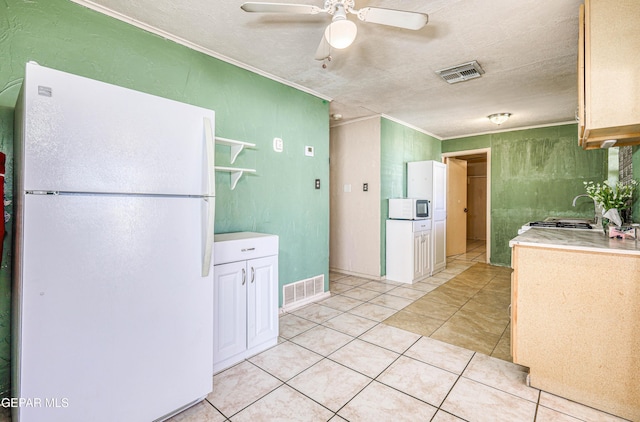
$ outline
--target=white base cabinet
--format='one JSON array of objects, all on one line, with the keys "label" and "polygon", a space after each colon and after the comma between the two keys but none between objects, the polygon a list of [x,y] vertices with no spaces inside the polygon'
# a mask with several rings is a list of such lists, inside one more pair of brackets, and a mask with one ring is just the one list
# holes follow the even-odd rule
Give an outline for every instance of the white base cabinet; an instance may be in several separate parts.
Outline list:
[{"label": "white base cabinet", "polygon": [[214,295],[213,334],[214,338],[213,371],[218,372],[228,367],[277,344],[278,328],[278,236],[247,232],[216,235],[214,245]]},{"label": "white base cabinet", "polygon": [[388,219],[386,223],[386,279],[393,281],[405,283],[413,283],[430,276],[432,271],[431,250],[431,220],[396,220]]}]

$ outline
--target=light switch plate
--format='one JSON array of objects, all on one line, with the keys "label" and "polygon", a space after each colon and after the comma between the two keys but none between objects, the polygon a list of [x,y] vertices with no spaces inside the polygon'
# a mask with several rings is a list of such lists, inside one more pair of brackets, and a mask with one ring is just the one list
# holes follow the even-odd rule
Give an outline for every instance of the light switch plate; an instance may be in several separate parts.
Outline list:
[{"label": "light switch plate", "polygon": [[305,156],[309,156],[313,157],[314,155],[314,147],[312,146],[305,146]]},{"label": "light switch plate", "polygon": [[278,152],[282,152],[283,150],[283,140],[280,138],[274,138],[273,141],[273,147],[274,151]]}]

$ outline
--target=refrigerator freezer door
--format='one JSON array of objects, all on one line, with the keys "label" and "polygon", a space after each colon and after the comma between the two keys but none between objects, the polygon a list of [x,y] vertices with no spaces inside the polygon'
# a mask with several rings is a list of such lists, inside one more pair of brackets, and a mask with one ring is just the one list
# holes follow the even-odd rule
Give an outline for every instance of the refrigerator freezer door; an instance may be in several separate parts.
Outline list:
[{"label": "refrigerator freezer door", "polygon": [[210,178],[213,168],[211,143],[215,142],[213,136],[208,140],[206,120],[210,123],[210,132],[214,134],[215,115],[213,111],[28,63],[19,106],[24,108],[24,141],[17,147],[25,149],[16,153],[24,156],[24,188],[28,190],[111,193],[137,193],[214,196]]},{"label": "refrigerator freezer door", "polygon": [[[205,240],[201,225],[206,219],[208,202],[201,198],[179,198],[152,196],[77,195],[25,195],[23,237],[17,291],[22,313],[18,323],[21,348],[17,351],[19,382],[14,393],[18,397],[42,399],[42,407],[20,407],[20,421],[153,421],[205,396],[212,390],[212,326],[213,276],[201,277],[202,257]],[[51,406],[45,406],[45,398],[50,400]]]}]

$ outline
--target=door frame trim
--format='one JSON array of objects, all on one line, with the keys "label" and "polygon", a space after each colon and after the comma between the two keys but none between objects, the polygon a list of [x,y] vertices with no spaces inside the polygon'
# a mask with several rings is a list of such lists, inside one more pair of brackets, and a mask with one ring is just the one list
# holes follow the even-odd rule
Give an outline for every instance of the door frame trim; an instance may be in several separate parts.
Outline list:
[{"label": "door frame trim", "polygon": [[443,163],[446,158],[456,158],[465,156],[485,153],[487,157],[487,180],[486,215],[487,213],[486,230],[487,236],[486,243],[486,255],[487,263],[491,263],[491,148],[480,148],[482,149],[466,150],[443,153],[441,155]]}]

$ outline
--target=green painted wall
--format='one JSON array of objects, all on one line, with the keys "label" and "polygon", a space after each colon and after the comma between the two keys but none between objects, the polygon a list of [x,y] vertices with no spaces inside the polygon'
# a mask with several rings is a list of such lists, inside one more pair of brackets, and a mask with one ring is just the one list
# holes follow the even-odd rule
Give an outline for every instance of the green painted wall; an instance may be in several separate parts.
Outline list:
[{"label": "green painted wall", "polygon": [[388,217],[388,198],[406,197],[406,182],[407,178],[406,163],[411,161],[434,160],[440,160],[441,154],[441,141],[435,138],[401,124],[382,118],[381,123],[381,213],[381,275],[386,275],[386,231],[385,222]]},{"label": "green painted wall", "polygon": [[509,240],[516,236],[518,228],[527,222],[542,219],[549,216],[593,216],[592,201],[581,199],[575,209],[570,205],[576,195],[584,193],[583,181],[588,180],[604,181],[607,176],[607,153],[603,150],[585,151],[578,146],[576,124],[499,133],[442,141],[442,153],[487,148],[491,148],[491,259],[491,263],[499,265],[510,265],[510,255]]},{"label": "green painted wall", "polygon": [[[33,60],[46,66],[216,110],[216,135],[256,143],[257,149],[244,151],[234,165],[258,169],[256,174],[243,177],[235,190],[231,192],[228,173],[217,173],[216,233],[252,230],[280,235],[280,285],[324,273],[328,286],[329,222],[329,106],[326,101],[207,56],[65,0],[6,0],[0,3],[0,105],[10,106],[0,109],[0,147],[9,157],[8,171],[11,175],[13,108],[26,61]],[[11,237],[9,221],[9,234],[4,238],[5,254],[0,272],[0,395],[9,389],[10,302],[10,263],[7,258]],[[229,147],[216,146],[217,165],[229,165]],[[274,136],[284,139],[285,152],[275,153],[271,147]],[[304,157],[304,145],[315,146],[315,157]],[[12,182],[9,176],[6,184],[7,198],[11,199]],[[313,189],[316,177],[322,180],[321,190]]]}]

